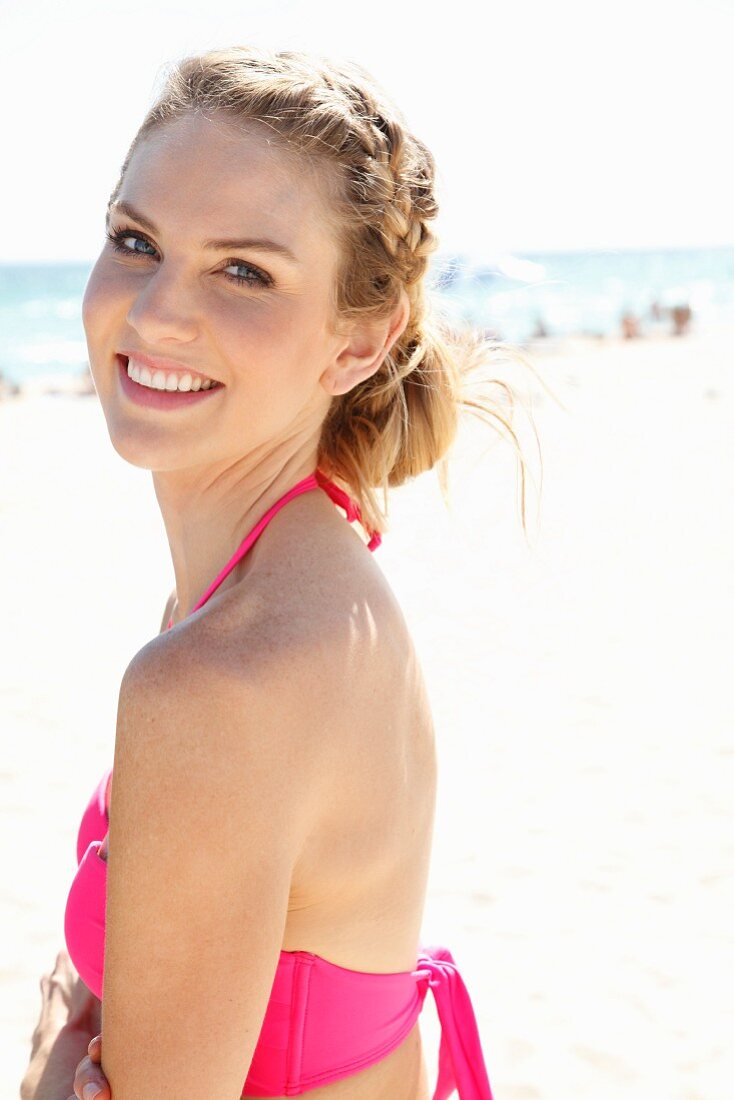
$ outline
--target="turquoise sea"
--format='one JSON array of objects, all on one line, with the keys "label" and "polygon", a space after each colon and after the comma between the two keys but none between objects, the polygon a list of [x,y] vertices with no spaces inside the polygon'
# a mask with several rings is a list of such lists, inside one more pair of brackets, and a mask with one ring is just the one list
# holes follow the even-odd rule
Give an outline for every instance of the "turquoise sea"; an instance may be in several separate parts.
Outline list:
[{"label": "turquoise sea", "polygon": [[[608,335],[619,333],[621,315],[631,312],[639,319],[642,333],[669,329],[665,310],[688,303],[693,313],[692,328],[700,331],[734,322],[734,247],[717,248],[633,251],[617,250],[513,254],[479,259],[465,255],[440,253],[434,256],[429,281],[437,301],[454,317],[477,324],[504,340],[523,345],[541,328],[550,337],[581,333]],[[0,264],[0,374],[18,384],[36,375],[78,374],[88,361],[81,316],[81,300],[92,263],[27,264]],[[660,308],[653,317],[655,302]]]}]

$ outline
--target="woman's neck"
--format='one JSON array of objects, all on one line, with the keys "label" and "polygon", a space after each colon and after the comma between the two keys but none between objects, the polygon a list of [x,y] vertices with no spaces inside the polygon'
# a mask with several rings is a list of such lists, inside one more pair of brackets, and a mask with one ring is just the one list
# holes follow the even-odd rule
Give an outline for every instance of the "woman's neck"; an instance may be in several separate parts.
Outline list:
[{"label": "woman's neck", "polygon": [[[175,625],[191,613],[195,605],[259,520],[291,487],[316,470],[315,453],[297,453],[286,456],[271,456],[269,460],[243,468],[242,464],[226,469],[193,476],[192,471],[153,471],[154,488],[165,526],[174,570],[176,595],[171,615]],[[226,586],[229,576],[221,583]]]}]

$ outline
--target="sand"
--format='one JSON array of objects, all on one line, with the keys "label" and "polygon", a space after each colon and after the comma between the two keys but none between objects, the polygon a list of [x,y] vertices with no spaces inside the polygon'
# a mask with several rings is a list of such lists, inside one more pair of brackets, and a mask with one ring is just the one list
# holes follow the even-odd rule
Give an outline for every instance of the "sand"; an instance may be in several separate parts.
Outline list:
[{"label": "sand", "polygon": [[[451,511],[445,509],[434,472],[391,494],[390,529],[376,555],[404,610],[421,656],[438,732],[441,775],[433,860],[423,939],[450,947],[472,995],[496,1100],[619,1100],[729,1100],[734,1069],[734,808],[734,725],[731,700],[734,424],[733,331],[672,338],[568,340],[535,352],[535,363],[559,401],[532,379],[528,387],[543,457],[543,492],[529,486],[529,543],[520,529],[516,457],[490,430],[467,420],[450,469]],[[129,659],[156,631],[173,576],[149,474],[125,465],[112,449],[96,397],[34,394],[0,403],[0,524],[4,634],[0,687],[3,726],[2,815],[2,1095],[16,1096],[40,1006],[39,979],[63,943],[63,910],[75,863],[75,835],[83,800],[112,759],[118,684]],[[435,1077],[438,1031],[431,996],[422,1016],[431,1079]],[[521,436],[537,483],[539,464],[528,428]]]}]

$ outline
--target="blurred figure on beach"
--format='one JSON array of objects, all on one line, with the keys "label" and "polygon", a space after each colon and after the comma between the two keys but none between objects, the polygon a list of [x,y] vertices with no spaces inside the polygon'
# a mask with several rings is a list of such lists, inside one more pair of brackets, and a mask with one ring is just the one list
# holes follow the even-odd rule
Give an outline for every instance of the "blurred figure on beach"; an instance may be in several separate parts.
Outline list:
[{"label": "blurred figure on beach", "polygon": [[[651,304],[648,311],[648,319],[653,327],[653,331],[658,329],[666,317],[670,318],[671,326],[669,334],[673,336],[679,336],[686,335],[689,331],[693,315],[693,311],[688,303],[683,303],[669,307],[664,307],[655,299]],[[634,339],[646,335],[642,318],[630,310],[625,310],[620,317],[620,332],[623,339]]]},{"label": "blurred figure on beach", "polygon": [[623,338],[628,339],[641,337],[640,321],[638,317],[634,314],[630,312],[625,312],[621,318],[621,329]]},{"label": "blurred figure on beach", "polygon": [[670,314],[673,324],[672,335],[678,336],[687,334],[692,317],[692,311],[690,307],[687,303],[674,306],[670,310]]}]

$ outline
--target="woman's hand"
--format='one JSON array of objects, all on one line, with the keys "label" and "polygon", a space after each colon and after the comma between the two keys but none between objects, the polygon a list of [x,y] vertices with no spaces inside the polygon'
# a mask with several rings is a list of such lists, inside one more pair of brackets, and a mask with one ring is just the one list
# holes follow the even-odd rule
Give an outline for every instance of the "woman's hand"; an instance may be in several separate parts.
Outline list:
[{"label": "woman's hand", "polygon": [[88,1048],[88,1054],[78,1063],[73,1083],[74,1093],[67,1100],[94,1100],[111,1100],[111,1090],[108,1081],[101,1068],[101,1044],[102,1038],[101,1033],[90,1040]]}]

